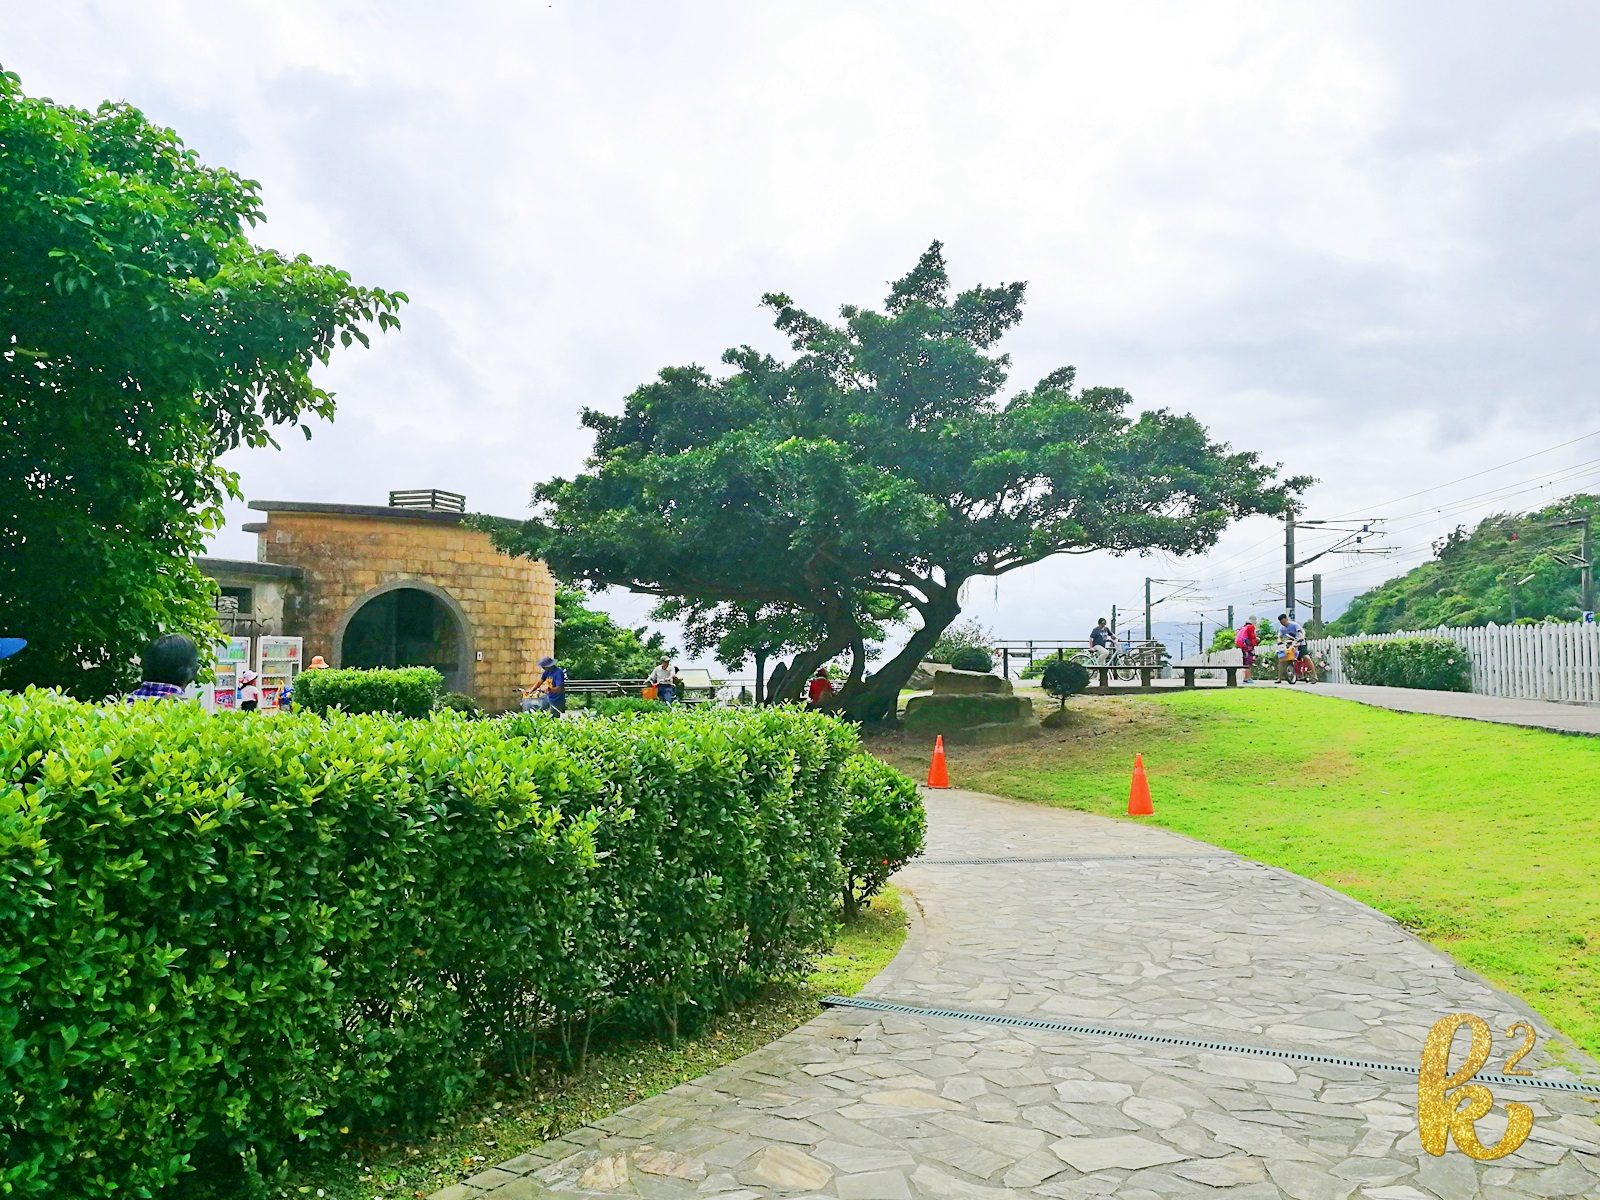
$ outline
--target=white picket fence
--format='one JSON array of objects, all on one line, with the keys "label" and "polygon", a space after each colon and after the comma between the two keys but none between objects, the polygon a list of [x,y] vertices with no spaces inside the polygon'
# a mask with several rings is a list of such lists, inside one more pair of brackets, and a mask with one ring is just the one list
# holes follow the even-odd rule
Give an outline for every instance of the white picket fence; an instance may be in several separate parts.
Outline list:
[{"label": "white picket fence", "polygon": [[1348,683],[1343,672],[1342,649],[1356,642],[1424,636],[1443,636],[1460,643],[1471,657],[1473,691],[1496,697],[1600,704],[1600,624],[1548,623],[1539,625],[1496,626],[1461,628],[1443,627],[1433,630],[1315,639],[1308,642],[1314,653],[1327,658],[1329,682]]}]

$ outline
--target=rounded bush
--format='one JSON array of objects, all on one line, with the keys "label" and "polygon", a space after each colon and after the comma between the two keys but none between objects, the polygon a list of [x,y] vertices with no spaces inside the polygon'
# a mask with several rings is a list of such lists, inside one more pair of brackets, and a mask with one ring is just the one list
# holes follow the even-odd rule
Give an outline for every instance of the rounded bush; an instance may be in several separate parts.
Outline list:
[{"label": "rounded bush", "polygon": [[1041,685],[1047,693],[1063,702],[1072,695],[1082,694],[1089,686],[1091,681],[1089,669],[1079,661],[1065,659],[1054,659],[1046,665],[1041,676]]},{"label": "rounded bush", "polygon": [[965,646],[957,649],[951,654],[949,666],[957,670],[979,672],[992,672],[994,665],[993,658],[986,649],[976,646]]},{"label": "rounded bush", "polygon": [[843,896],[845,913],[851,916],[880,889],[895,871],[922,852],[926,827],[925,808],[913,782],[894,768],[866,754],[856,754],[845,763],[842,782],[848,798],[841,855],[845,875]]}]

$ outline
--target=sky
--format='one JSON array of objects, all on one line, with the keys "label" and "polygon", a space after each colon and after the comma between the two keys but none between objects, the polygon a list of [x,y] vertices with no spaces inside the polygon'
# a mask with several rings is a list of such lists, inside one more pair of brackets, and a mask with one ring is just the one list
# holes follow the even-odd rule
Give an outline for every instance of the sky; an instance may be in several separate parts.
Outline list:
[{"label": "sky", "polygon": [[[1128,387],[1139,406],[1195,413],[1222,440],[1319,480],[1304,501],[1307,519],[1385,518],[1387,556],[1321,558],[1327,617],[1358,591],[1428,558],[1432,541],[1458,524],[1599,486],[1600,272],[1600,8],[1590,4],[849,4],[409,3],[0,0],[0,61],[31,93],[82,106],[124,99],[178,132],[205,160],[261,181],[268,220],[257,239],[410,295],[401,330],[337,355],[318,380],[338,395],[337,419],[274,449],[229,454],[247,498],[384,504],[391,488],[438,487],[465,493],[472,510],[521,517],[535,482],[580,470],[590,445],[577,417],[584,406],[611,411],[665,365],[717,364],[732,344],[787,353],[757,302],[779,289],[813,312],[877,303],[931,241],[942,240],[955,286],[1028,280],[1024,321],[1005,341],[1016,391],[1068,363],[1083,384]],[[1001,638],[1080,638],[1111,607],[1140,633],[1145,576],[1154,576],[1155,633],[1172,644],[1237,613],[1281,609],[1283,530],[1264,516],[1239,523],[1203,557],[1064,556],[969,586],[965,610]],[[234,504],[212,553],[253,559],[248,509]],[[648,613],[648,599],[612,591],[600,603],[631,623]],[[1300,557],[1332,543],[1334,535],[1300,531]]]}]

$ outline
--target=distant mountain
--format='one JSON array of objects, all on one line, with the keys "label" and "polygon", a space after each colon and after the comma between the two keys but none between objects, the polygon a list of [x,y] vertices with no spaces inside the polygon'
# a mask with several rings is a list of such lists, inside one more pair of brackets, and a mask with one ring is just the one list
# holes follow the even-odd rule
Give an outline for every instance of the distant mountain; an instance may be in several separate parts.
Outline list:
[{"label": "distant mountain", "polygon": [[1329,635],[1508,623],[1519,620],[1574,620],[1580,617],[1580,571],[1577,564],[1582,535],[1580,525],[1552,526],[1555,522],[1590,513],[1600,525],[1600,496],[1579,493],[1533,513],[1492,515],[1468,533],[1464,526],[1434,545],[1435,558],[1356,597],[1346,611],[1326,627]]}]

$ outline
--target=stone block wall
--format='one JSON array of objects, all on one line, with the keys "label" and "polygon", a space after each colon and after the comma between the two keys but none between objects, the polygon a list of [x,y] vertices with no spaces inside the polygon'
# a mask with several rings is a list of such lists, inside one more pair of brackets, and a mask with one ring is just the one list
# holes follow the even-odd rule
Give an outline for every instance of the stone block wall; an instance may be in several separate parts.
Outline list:
[{"label": "stone block wall", "polygon": [[517,707],[520,688],[538,680],[537,660],[554,652],[554,580],[543,562],[502,554],[487,535],[439,513],[394,513],[268,510],[265,527],[257,527],[261,561],[296,565],[305,573],[284,612],[284,633],[305,638],[305,661],[320,653],[333,665],[340,663],[339,633],[349,614],[371,593],[387,584],[421,582],[447,593],[465,619],[470,646],[471,694],[492,712]]}]

